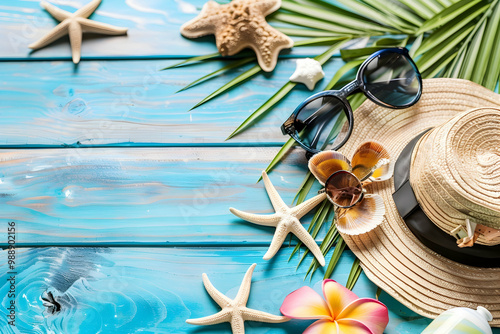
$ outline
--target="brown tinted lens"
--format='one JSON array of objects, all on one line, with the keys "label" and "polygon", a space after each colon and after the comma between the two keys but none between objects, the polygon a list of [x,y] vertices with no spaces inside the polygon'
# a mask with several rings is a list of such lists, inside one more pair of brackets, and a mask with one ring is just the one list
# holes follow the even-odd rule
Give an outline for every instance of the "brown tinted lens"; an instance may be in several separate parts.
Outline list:
[{"label": "brown tinted lens", "polygon": [[362,195],[362,186],[360,181],[351,172],[345,171],[338,171],[330,176],[326,182],[325,187],[326,193],[331,202],[340,207],[350,207],[356,204],[360,199]]}]

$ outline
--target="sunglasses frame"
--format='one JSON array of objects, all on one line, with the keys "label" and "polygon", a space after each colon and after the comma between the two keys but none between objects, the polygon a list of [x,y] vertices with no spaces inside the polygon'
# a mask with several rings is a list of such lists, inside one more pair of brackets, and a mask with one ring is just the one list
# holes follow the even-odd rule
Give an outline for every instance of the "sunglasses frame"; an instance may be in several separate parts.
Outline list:
[{"label": "sunglasses frame", "polygon": [[[297,116],[304,106],[313,100],[325,96],[331,96],[337,98],[344,106],[344,114],[345,112],[349,123],[349,128],[346,136],[337,146],[332,148],[332,150],[337,150],[345,144],[349,138],[353,130],[354,122],[353,112],[350,104],[347,99],[348,96],[359,91],[363,92],[368,99],[380,106],[395,109],[400,109],[407,108],[417,103],[421,96],[422,92],[422,80],[421,75],[416,65],[410,56],[409,51],[405,48],[400,47],[398,48],[390,48],[379,50],[371,55],[361,64],[356,76],[355,80],[349,83],[339,90],[329,90],[317,93],[311,96],[298,105],[297,107],[287,120],[282,124],[281,128],[283,135],[289,135],[303,148],[307,151],[308,158],[322,150],[310,147],[302,142],[299,137],[299,133],[296,127],[296,120]],[[411,102],[404,105],[391,105],[379,100],[367,89],[366,84],[363,80],[363,75],[366,68],[371,61],[378,56],[387,52],[396,53],[404,56],[409,61],[410,65],[414,68],[419,85],[419,89],[416,96]],[[316,138],[321,131],[315,134]]]}]

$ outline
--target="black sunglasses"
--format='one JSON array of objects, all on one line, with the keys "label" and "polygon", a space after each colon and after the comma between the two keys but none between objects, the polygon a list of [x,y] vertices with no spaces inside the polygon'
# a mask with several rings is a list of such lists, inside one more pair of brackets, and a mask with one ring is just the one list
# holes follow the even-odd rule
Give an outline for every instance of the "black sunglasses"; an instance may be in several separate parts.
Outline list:
[{"label": "black sunglasses", "polygon": [[380,106],[397,109],[410,107],[419,100],[422,90],[422,81],[421,76],[415,64],[411,58],[406,48],[391,48],[377,51],[364,61],[359,68],[356,79],[339,90],[324,91],[313,95],[300,104],[291,115],[283,124],[281,128],[284,135],[288,134],[298,142],[307,152],[308,157],[330,146],[332,150],[338,150],[348,140],[353,128],[353,111],[347,99],[348,96],[359,91],[363,92],[367,98]]}]

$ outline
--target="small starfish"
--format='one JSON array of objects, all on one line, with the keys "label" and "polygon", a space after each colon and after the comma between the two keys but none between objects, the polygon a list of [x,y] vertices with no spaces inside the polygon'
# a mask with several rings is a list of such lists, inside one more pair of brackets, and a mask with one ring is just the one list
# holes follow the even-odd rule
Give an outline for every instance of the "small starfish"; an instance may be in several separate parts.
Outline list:
[{"label": "small starfish", "polygon": [[262,176],[266,190],[276,212],[275,214],[267,215],[260,215],[244,212],[230,207],[230,212],[240,218],[255,224],[266,226],[275,226],[276,230],[270,246],[263,259],[267,260],[272,258],[280,248],[286,237],[291,231],[312,253],[316,258],[322,267],[325,265],[325,259],[320,249],[315,241],[312,237],[302,225],[299,219],[305,215],[327,197],[325,193],[320,194],[292,208],[288,207],[281,198],[269,179],[267,173],[263,170]]},{"label": "small starfish", "polygon": [[324,73],[321,65],[317,60],[309,58],[299,59],[296,62],[296,70],[289,79],[290,81],[295,82],[302,83],[307,86],[308,90],[313,90],[317,82],[323,78],[325,74]]},{"label": "small starfish", "polygon": [[246,307],[250,291],[252,274],[256,265],[254,262],[247,271],[244,277],[239,290],[237,296],[232,300],[217,290],[212,284],[205,273],[202,275],[205,288],[211,297],[222,309],[222,310],[215,314],[200,318],[186,320],[186,323],[196,325],[211,325],[230,321],[233,334],[244,334],[244,321],[252,321],[272,323],[279,323],[289,321],[288,317],[274,315],[264,312],[252,309]]},{"label": "small starfish", "polygon": [[208,1],[203,7],[201,12],[198,16],[182,25],[181,34],[188,38],[195,38],[207,35],[214,34],[216,38],[216,44],[219,51],[223,56],[233,55],[245,48],[250,47],[255,51],[260,67],[267,72],[272,71],[276,65],[279,52],[284,48],[289,48],[293,47],[293,41],[289,37],[270,26],[264,18],[281,7],[281,0],[234,0],[227,4],[221,5],[213,1]]},{"label": "small starfish", "polygon": [[38,49],[50,44],[64,35],[69,34],[70,42],[72,50],[72,60],[76,65],[80,60],[82,37],[82,33],[87,32],[97,33],[109,35],[119,35],[126,34],[127,28],[118,27],[103,23],[93,21],[88,18],[100,4],[102,0],[94,0],[89,3],[74,13],[67,12],[45,1],[41,1],[41,6],[45,9],[56,19],[61,22],[43,37],[37,41],[28,46],[32,49]]}]

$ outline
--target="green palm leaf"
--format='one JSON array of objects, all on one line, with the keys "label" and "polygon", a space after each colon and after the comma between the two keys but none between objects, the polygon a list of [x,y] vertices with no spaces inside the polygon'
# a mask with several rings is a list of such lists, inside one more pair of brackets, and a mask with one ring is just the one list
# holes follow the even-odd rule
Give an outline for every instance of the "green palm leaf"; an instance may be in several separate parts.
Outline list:
[{"label": "green palm leaf", "polygon": [[346,244],[343,238],[339,237],[333,253],[332,254],[331,258],[325,271],[324,278],[330,278],[346,246]]},{"label": "green palm leaf", "polygon": [[474,6],[484,0],[463,0],[443,10],[427,21],[414,33],[417,35],[426,32],[441,26],[447,23],[461,15],[461,14],[466,12]]},{"label": "green palm leaf", "polygon": [[347,280],[346,287],[347,289],[352,290],[360,275],[362,271],[362,269],[360,265],[360,261],[357,257],[353,263],[352,267]]},{"label": "green palm leaf", "polygon": [[480,4],[472,8],[468,11],[462,15],[450,21],[446,24],[437,30],[431,35],[423,41],[421,45],[415,55],[418,56],[430,50],[440,46],[444,43],[455,34],[478,17],[489,8],[489,5],[484,5]]},{"label": "green palm leaf", "polygon": [[213,92],[203,99],[189,110],[192,110],[207,102],[225,92],[230,89],[235,87],[240,84],[249,79],[257,74],[262,71],[259,65],[255,65],[250,69],[244,72],[224,85]]},{"label": "green palm leaf", "polygon": [[413,33],[415,27],[409,24],[400,18],[393,15],[386,11],[380,10],[370,6],[363,2],[354,0],[338,0],[338,2],[346,6],[355,12],[360,14],[365,17],[376,21],[388,27],[387,30],[388,33],[394,33],[398,32],[409,33]]},{"label": "green palm leaf", "polygon": [[[334,34],[334,33],[327,31],[315,29],[294,28],[286,27],[276,27],[277,30],[285,34],[290,36],[307,37],[329,37],[346,36],[344,35]],[[295,42],[294,46],[297,46]]]},{"label": "green palm leaf", "polygon": [[338,13],[333,10],[326,11],[322,8],[306,5],[302,3],[296,3],[288,1],[283,1],[281,7],[283,9],[306,16],[330,22],[335,22],[339,25],[347,27],[354,27],[361,31],[371,31],[386,32],[387,28],[382,27],[376,23],[372,23],[363,18],[350,17],[342,13]]},{"label": "green palm leaf", "polygon": [[[500,17],[500,7],[497,1],[492,4],[493,11],[490,18],[488,20],[482,40],[481,45],[474,68],[473,74],[471,79],[475,82],[485,85],[488,77],[486,77],[487,73],[488,65],[492,62],[498,62],[498,59],[492,59],[493,48],[494,44],[499,44],[497,39]],[[494,83],[491,81],[490,85],[486,88],[494,89],[496,85],[497,76]],[[492,74],[496,76],[496,73]]]},{"label": "green palm leaf", "polygon": [[[297,84],[289,81],[283,86],[269,99],[265,102],[254,112],[235,130],[230,134],[226,140],[230,139],[243,131],[251,126],[259,119],[265,115],[271,108],[285,97]],[[341,41],[331,46],[327,51],[322,54],[314,58],[323,65],[331,57],[338,49],[342,45],[343,41]]]},{"label": "green palm leaf", "polygon": [[221,56],[219,52],[216,52],[216,53],[205,55],[198,56],[190,58],[187,59],[175,64],[166,67],[160,70],[165,70],[185,65],[192,63],[200,62],[206,60],[214,58],[219,57]]},{"label": "green palm leaf", "polygon": [[195,80],[179,90],[175,93],[180,92],[186,90],[202,82],[206,81],[232,69],[242,66],[256,59],[254,58],[247,58],[245,59],[244,59],[232,62],[229,64],[196,80]]},{"label": "green palm leaf", "polygon": [[296,14],[288,13],[283,13],[282,12],[273,15],[271,21],[283,22],[305,27],[310,28],[331,32],[339,34],[356,35],[362,35],[365,33],[361,30],[357,29],[343,26],[314,18]]}]

